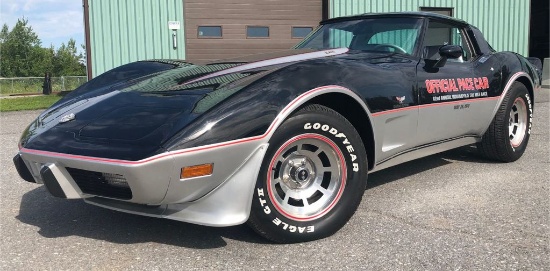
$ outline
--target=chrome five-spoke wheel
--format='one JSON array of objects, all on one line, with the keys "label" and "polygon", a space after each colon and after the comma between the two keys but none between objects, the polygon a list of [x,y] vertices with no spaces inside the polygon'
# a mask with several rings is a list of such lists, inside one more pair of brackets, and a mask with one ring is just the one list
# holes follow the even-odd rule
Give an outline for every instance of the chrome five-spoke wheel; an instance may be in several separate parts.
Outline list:
[{"label": "chrome five-spoke wheel", "polygon": [[286,119],[276,130],[270,139],[258,177],[253,195],[248,223],[257,233],[273,241],[281,243],[290,243],[316,240],[333,234],[346,224],[360,204],[366,185],[368,169],[367,155],[361,137],[348,120],[334,110],[318,104],[311,104],[305,106]]},{"label": "chrome five-spoke wheel", "polygon": [[527,125],[527,106],[522,98],[518,97],[515,100],[510,111],[509,124],[509,133],[510,143],[513,147],[517,147],[521,144],[526,133]]},{"label": "chrome five-spoke wheel", "polygon": [[290,139],[278,149],[270,164],[270,169],[268,173],[268,193],[275,207],[279,212],[287,217],[295,220],[304,221],[317,218],[327,213],[339,199],[345,186],[346,176],[346,165],[342,154],[334,142],[326,137],[314,134],[304,134]]}]

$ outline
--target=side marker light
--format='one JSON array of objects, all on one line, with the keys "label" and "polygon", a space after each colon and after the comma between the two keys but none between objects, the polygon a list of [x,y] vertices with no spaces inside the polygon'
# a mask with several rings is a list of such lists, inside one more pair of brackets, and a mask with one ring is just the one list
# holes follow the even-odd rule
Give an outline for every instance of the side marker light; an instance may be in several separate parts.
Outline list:
[{"label": "side marker light", "polygon": [[197,177],[211,175],[213,171],[213,164],[200,164],[202,165],[197,165],[185,167],[184,166],[181,170],[180,178],[183,179]]}]

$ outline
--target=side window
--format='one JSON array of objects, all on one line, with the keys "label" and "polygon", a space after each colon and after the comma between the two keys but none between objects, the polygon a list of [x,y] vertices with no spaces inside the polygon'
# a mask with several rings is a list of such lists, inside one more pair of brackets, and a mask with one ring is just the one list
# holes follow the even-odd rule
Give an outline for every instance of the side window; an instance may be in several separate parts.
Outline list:
[{"label": "side window", "polygon": [[396,30],[381,32],[375,34],[371,37],[367,43],[372,50],[379,51],[384,51],[404,53],[412,55],[416,42],[418,31],[418,29],[399,29]]},{"label": "side window", "polygon": [[324,43],[328,43],[328,47],[333,48],[349,48],[349,46],[352,40],[354,35],[351,32],[339,29],[329,29],[330,34],[329,35],[330,39]]},{"label": "side window", "polygon": [[438,51],[440,46],[447,45],[460,45],[463,50],[463,56],[457,60],[451,59],[447,61],[456,61],[461,62],[470,60],[472,56],[471,50],[464,33],[462,29],[452,25],[435,21],[430,21],[425,37],[423,55],[424,53],[424,58],[431,59],[438,59],[439,55]]}]

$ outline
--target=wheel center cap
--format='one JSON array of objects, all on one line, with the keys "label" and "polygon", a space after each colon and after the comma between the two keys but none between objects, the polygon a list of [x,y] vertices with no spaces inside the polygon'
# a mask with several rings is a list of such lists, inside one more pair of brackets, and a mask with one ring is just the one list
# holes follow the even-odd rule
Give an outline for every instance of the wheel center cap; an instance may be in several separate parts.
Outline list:
[{"label": "wheel center cap", "polygon": [[307,180],[310,174],[309,174],[308,170],[302,167],[300,167],[296,172],[294,178],[296,181],[303,182]]},{"label": "wheel center cap", "polygon": [[315,167],[307,157],[297,155],[288,159],[285,163],[286,164],[282,170],[283,174],[283,181],[289,188],[294,189],[301,189],[307,187],[312,181],[315,177]]}]

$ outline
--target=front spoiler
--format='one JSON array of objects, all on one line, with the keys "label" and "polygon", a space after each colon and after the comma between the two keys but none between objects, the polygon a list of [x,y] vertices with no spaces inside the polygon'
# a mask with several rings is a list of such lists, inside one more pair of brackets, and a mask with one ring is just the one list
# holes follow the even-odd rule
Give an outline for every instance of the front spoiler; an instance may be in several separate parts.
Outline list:
[{"label": "front spoiler", "polygon": [[[88,203],[120,211],[144,215],[171,219],[209,226],[227,226],[241,224],[248,220],[253,191],[259,170],[268,144],[259,139],[233,144],[227,144],[205,148],[190,149],[167,153],[140,161],[113,160],[47,152],[22,148],[13,160],[20,174],[25,180],[44,184],[52,195],[63,198],[83,199]],[[124,176],[132,193],[132,198],[128,200],[115,199],[84,193],[66,168],[71,168]],[[214,170],[212,175],[186,179],[180,179],[179,175],[182,167],[213,162]]]},{"label": "front spoiler", "polygon": [[246,222],[249,216],[255,184],[263,158],[267,149],[267,143],[259,147],[232,176],[208,194],[195,201],[191,202],[171,204],[165,204],[157,206],[152,206],[136,204],[96,197],[85,199],[85,202],[95,205],[124,212],[155,217],[164,218],[202,225],[220,227],[238,225]]}]

